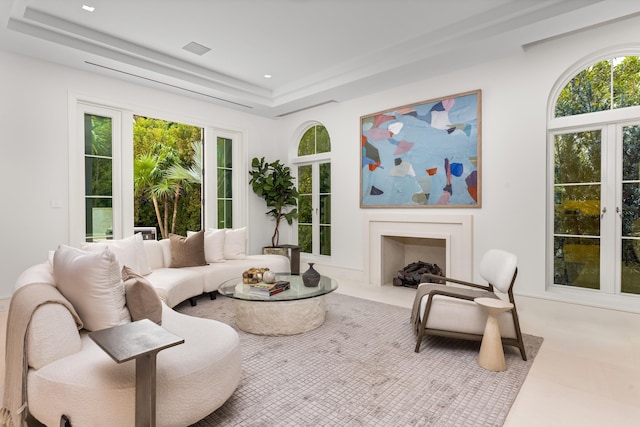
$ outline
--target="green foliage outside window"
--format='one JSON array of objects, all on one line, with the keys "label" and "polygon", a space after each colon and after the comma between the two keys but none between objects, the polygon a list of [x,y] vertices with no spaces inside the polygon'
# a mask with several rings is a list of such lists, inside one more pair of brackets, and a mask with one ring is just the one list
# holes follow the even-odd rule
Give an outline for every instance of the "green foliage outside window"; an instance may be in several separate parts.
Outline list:
[{"label": "green foliage outside window", "polygon": [[[620,242],[621,248],[621,289],[623,293],[640,294],[640,125],[622,126],[622,180],[607,184],[602,177],[601,130],[562,133],[554,136],[554,283],[572,286],[600,289],[600,261],[601,193],[611,185],[621,185],[622,200],[615,213],[621,218]],[[563,117],[635,106],[640,106],[640,58],[635,55],[600,61],[576,74],[560,93],[555,105],[555,117]]]},{"label": "green foliage outside window", "polygon": [[580,72],[564,87],[557,100],[555,111],[555,117],[562,117],[626,107],[640,105],[640,58],[636,56],[628,56],[621,58],[614,58],[598,62]]},{"label": "green foliage outside window", "polygon": [[323,126],[317,125],[311,127],[305,132],[300,141],[298,147],[298,156],[312,155],[313,154],[330,152],[331,150],[330,138],[327,129]]},{"label": "green foliage outside window", "polygon": [[85,236],[87,241],[112,237],[113,231],[112,204],[112,188],[113,176],[112,165],[113,161],[112,154],[112,118],[104,117],[85,113],[84,133],[85,191]]},{"label": "green foliage outside window", "polygon": [[[301,247],[302,252],[313,253],[313,232],[314,226],[313,203],[314,198],[313,173],[314,167],[318,169],[319,180],[318,187],[318,205],[319,214],[316,218],[319,240],[319,254],[324,255],[331,255],[331,162],[318,163],[298,166],[299,215],[298,220],[298,243]],[[314,125],[307,130],[300,139],[298,146],[298,156],[308,156],[323,153],[328,153],[332,150],[330,138],[327,128],[321,125]]]},{"label": "green foliage outside window", "polygon": [[218,211],[217,220],[219,229],[233,227],[233,213],[232,208],[233,204],[232,185],[233,167],[232,148],[233,141],[227,138],[217,137],[217,203]]},{"label": "green foliage outside window", "polygon": [[185,235],[187,230],[200,230],[201,224],[202,146],[202,129],[198,127],[156,119],[136,116],[133,130],[134,144],[134,225],[139,226],[155,226],[159,229],[161,237],[166,238],[171,233]]}]

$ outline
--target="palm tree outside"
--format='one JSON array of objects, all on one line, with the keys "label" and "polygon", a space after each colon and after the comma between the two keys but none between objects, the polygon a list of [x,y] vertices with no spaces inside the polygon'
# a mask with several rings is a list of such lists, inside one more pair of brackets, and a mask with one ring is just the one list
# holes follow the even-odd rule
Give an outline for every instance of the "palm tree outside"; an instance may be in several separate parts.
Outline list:
[{"label": "palm tree outside", "polygon": [[172,233],[185,235],[187,230],[199,230],[201,226],[202,164],[202,129],[194,126],[136,116],[134,126],[134,170],[135,226],[156,226],[162,238],[166,238]]}]

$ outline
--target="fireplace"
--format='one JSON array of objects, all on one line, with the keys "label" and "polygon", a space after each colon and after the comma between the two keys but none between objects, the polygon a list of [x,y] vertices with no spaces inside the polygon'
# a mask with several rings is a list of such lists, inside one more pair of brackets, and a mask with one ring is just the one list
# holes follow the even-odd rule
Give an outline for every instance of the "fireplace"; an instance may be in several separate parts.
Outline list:
[{"label": "fireplace", "polygon": [[365,278],[369,283],[377,285],[391,285],[394,276],[400,268],[414,261],[416,256],[426,257],[422,261],[438,264],[446,275],[464,280],[472,280],[472,216],[468,215],[385,214],[372,214],[364,216]]},{"label": "fireplace", "polygon": [[446,249],[447,239],[398,236],[382,236],[382,251],[381,255],[382,279],[383,284],[391,284],[399,271],[414,263],[421,261],[427,263],[437,265],[442,271],[443,275],[446,275]]}]

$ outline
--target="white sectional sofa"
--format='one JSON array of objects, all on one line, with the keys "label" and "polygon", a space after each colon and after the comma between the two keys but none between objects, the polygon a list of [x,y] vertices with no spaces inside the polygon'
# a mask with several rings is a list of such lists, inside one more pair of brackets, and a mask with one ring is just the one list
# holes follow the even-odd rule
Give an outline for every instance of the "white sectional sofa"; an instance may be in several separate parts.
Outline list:
[{"label": "white sectional sofa", "polygon": [[[157,426],[185,426],[196,422],[220,407],[236,389],[242,376],[239,337],[233,328],[220,322],[180,314],[170,308],[184,301],[206,293],[213,294],[224,280],[241,276],[244,271],[252,267],[267,267],[275,271],[289,271],[289,258],[277,255],[245,255],[241,253],[200,266],[172,268],[172,252],[169,240],[143,242],[140,236],[94,245],[87,251],[61,246],[47,262],[33,266],[26,270],[17,281],[8,316],[7,348],[25,347],[18,356],[7,353],[7,376],[5,380],[5,397],[0,415],[0,424],[10,418],[15,422],[22,416],[20,408],[26,403],[28,413],[47,426],[58,426],[63,415],[69,418],[72,426],[134,426],[135,385],[134,362],[116,363],[92,341],[88,332],[135,320],[133,306],[129,306],[129,289],[120,272],[127,265],[142,274],[137,276],[152,296],[149,301],[161,308],[161,319],[150,319],[186,341],[182,344],[162,351],[157,356]],[[95,283],[97,289],[79,296],[75,291],[92,288]],[[25,403],[16,382],[25,385]],[[19,379],[24,367],[27,377]],[[75,277],[67,273],[75,268]]]},{"label": "white sectional sofa", "polygon": [[188,299],[195,305],[195,298],[203,294],[208,294],[213,298],[220,285],[227,280],[241,277],[243,272],[253,267],[266,267],[275,272],[290,272],[289,258],[279,255],[247,255],[243,258],[235,259],[225,259],[220,262],[211,262],[207,265],[176,268],[171,268],[171,254],[169,238],[158,241],[150,240],[144,241],[144,246],[151,273],[145,276],[153,285],[161,298],[169,307],[173,307]]}]

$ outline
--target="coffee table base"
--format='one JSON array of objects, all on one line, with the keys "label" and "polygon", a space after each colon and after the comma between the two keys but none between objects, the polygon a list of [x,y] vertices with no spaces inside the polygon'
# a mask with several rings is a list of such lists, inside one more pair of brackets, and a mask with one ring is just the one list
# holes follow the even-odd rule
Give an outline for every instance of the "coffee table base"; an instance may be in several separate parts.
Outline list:
[{"label": "coffee table base", "polygon": [[326,312],[324,295],[300,300],[284,301],[258,301],[234,300],[235,308],[235,324],[242,330],[246,332],[259,335],[282,336],[299,334],[315,329],[324,323]]}]

